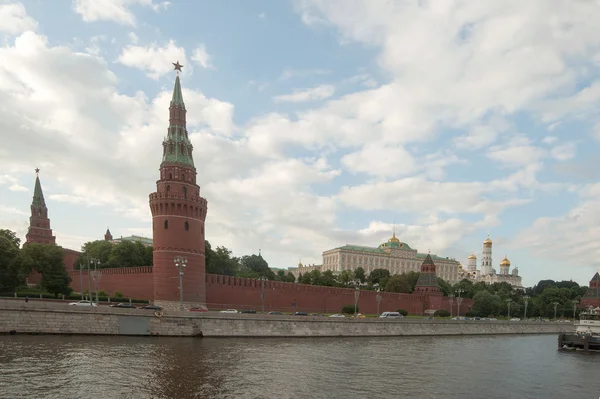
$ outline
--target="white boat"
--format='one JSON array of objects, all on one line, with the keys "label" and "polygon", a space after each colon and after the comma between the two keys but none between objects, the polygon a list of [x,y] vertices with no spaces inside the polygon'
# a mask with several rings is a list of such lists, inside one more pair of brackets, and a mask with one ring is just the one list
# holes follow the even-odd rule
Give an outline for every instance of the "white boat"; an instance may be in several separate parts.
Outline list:
[{"label": "white boat", "polygon": [[559,350],[565,347],[570,348],[589,350],[600,350],[600,307],[595,308],[590,307],[585,311],[580,313],[580,321],[575,324],[576,328],[575,333],[569,334],[560,333],[558,338],[559,344]]}]

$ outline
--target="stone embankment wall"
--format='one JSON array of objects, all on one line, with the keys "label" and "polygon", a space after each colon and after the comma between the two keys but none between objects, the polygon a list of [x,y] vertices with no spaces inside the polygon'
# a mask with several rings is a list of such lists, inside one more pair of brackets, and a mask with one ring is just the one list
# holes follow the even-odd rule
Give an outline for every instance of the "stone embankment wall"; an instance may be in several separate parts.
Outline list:
[{"label": "stone embankment wall", "polygon": [[91,308],[71,306],[53,302],[0,300],[0,333],[79,334],[182,336],[226,337],[299,337],[368,336],[482,335],[505,334],[544,334],[574,331],[573,325],[568,323],[455,321],[408,319],[403,320],[385,319],[337,319],[321,317],[253,315],[249,314],[193,313],[189,312],[164,311],[162,317],[156,317],[152,310],[112,308],[105,306]]}]

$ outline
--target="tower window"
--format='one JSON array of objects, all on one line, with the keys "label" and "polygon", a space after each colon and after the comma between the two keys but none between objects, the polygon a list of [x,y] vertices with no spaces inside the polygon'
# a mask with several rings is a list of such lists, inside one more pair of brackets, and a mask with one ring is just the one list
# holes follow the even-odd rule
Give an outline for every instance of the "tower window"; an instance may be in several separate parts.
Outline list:
[{"label": "tower window", "polygon": [[189,223],[186,221],[184,225],[185,229],[185,231],[189,231]]},{"label": "tower window", "polygon": [[172,180],[172,173],[169,173],[169,179]]},{"label": "tower window", "polygon": [[168,229],[168,220],[165,220],[164,223],[164,229]]},{"label": "tower window", "polygon": [[167,185],[166,187],[166,191],[169,192],[170,192],[170,185]]},{"label": "tower window", "polygon": [[185,187],[183,187],[183,193],[184,199],[187,199],[187,188]]}]

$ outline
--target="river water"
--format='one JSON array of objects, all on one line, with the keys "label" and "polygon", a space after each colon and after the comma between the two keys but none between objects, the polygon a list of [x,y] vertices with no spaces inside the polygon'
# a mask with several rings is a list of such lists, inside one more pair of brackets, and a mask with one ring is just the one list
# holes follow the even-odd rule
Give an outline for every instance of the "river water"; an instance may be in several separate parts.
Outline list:
[{"label": "river water", "polygon": [[556,335],[532,336],[453,337],[241,339],[212,339],[70,336],[0,336],[0,398],[55,398],[59,399],[102,398],[311,398],[475,398],[600,398],[600,353],[558,351]]}]

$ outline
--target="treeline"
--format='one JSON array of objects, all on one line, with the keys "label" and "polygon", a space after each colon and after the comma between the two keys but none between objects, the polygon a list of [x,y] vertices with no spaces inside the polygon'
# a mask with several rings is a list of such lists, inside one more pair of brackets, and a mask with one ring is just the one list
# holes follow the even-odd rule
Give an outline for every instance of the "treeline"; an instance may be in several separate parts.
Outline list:
[{"label": "treeline", "polygon": [[127,241],[122,241],[116,244],[103,240],[96,240],[84,244],[81,249],[82,253],[73,267],[77,270],[80,268],[86,269],[92,259],[100,260],[98,265],[91,265],[91,268],[113,268],[143,266],[153,266],[153,250],[151,246],[144,246],[141,242]]},{"label": "treeline", "polygon": [[14,293],[17,288],[25,285],[27,276],[33,271],[39,272],[42,276],[40,286],[56,296],[60,294],[69,295],[72,291],[69,285],[71,280],[65,269],[62,248],[54,245],[32,243],[20,248],[20,240],[13,231],[0,228],[0,294]]}]

